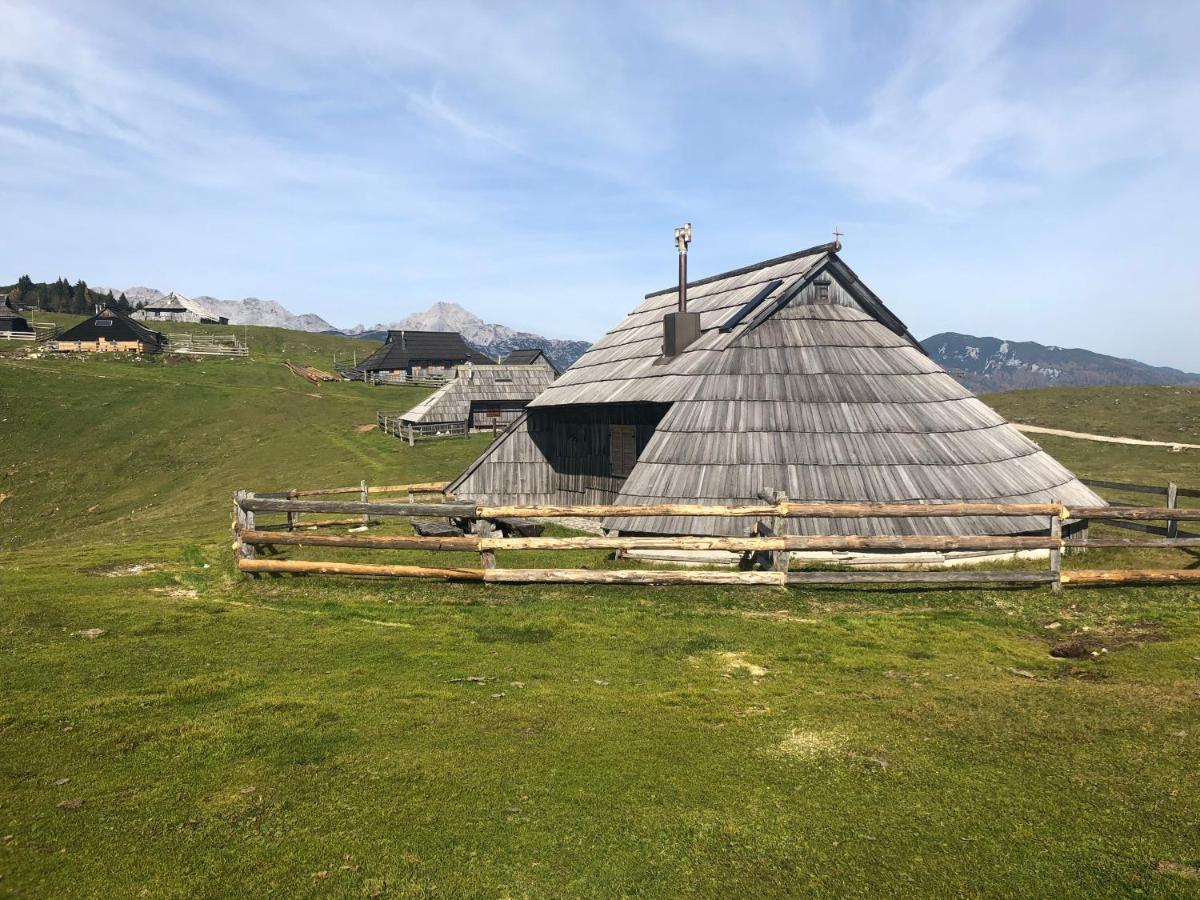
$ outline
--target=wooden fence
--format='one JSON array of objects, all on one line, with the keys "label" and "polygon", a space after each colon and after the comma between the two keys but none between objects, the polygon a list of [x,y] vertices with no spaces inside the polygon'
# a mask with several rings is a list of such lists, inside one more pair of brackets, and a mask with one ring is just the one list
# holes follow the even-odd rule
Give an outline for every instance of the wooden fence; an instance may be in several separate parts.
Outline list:
[{"label": "wooden fence", "polygon": [[[1166,497],[1166,509],[1178,509],[1180,497],[1200,498],[1200,489],[1179,487],[1175,482],[1169,482],[1164,486],[1157,486],[1095,479],[1081,478],[1080,481],[1087,486],[1120,492],[1158,495]],[[1132,522],[1115,520],[1108,523],[1114,527],[1173,538],[1180,537],[1200,537],[1200,533],[1180,532],[1177,520],[1171,519],[1163,526],[1148,525],[1142,522]],[[1109,500],[1110,505],[1118,507],[1129,507],[1133,504]]]},{"label": "wooden fence", "polygon": [[165,351],[173,354],[211,356],[221,356],[245,358],[250,356],[248,346],[232,334],[168,334]]},{"label": "wooden fence", "polygon": [[441,387],[454,378],[453,374],[447,376],[431,374],[419,375],[413,375],[402,373],[366,372],[363,377],[364,382],[375,386],[384,385],[399,385],[433,387]]},{"label": "wooden fence", "polygon": [[[738,507],[693,504],[573,506],[492,506],[451,499],[440,502],[418,502],[410,495],[433,485],[401,485],[376,490],[380,493],[410,491],[408,502],[370,502],[371,489],[362,483],[357,501],[302,499],[316,495],[355,492],[354,487],[267,495],[239,491],[234,496],[234,545],[240,571],[250,574],[330,574],[405,577],[501,583],[753,584],[781,586],[805,584],[931,584],[994,583],[1067,585],[1200,583],[1200,569],[1156,570],[1061,570],[1062,550],[1074,547],[1197,547],[1200,538],[1165,538],[1154,540],[1063,538],[1062,522],[1069,518],[1133,521],[1163,519],[1200,520],[1200,509],[1141,507],[1100,507],[1068,509],[1059,503],[1029,504],[796,503],[786,500]],[[913,518],[978,516],[1045,517],[1046,535],[897,536],[761,534],[745,537],[612,536],[556,537],[497,537],[490,523],[504,518],[690,516],[747,518],[763,524],[789,518]],[[976,550],[999,551],[1049,550],[1047,570],[949,571],[787,571],[787,557],[793,551],[855,551]],[[549,568],[512,569],[496,568],[496,553],[511,550],[635,550],[639,549],[722,550],[767,557],[769,571],[606,570]],[[295,534],[293,517],[303,514],[352,514],[365,521],[373,517],[429,517],[462,519],[475,523],[477,533],[445,537],[306,534]],[[465,551],[480,554],[479,567],[368,564],[258,558],[257,548],[282,545],[389,550]],[[287,530],[255,524],[257,514],[283,513],[288,516]]]},{"label": "wooden fence", "polygon": [[413,446],[416,441],[442,437],[465,436],[470,432],[466,421],[437,423],[413,423],[404,421],[400,415],[377,411],[377,425],[383,433],[403,439]]},{"label": "wooden fence", "polygon": [[58,334],[59,328],[56,324],[44,322],[32,322],[30,325],[31,331],[0,331],[0,340],[11,340],[37,342],[48,341]]}]

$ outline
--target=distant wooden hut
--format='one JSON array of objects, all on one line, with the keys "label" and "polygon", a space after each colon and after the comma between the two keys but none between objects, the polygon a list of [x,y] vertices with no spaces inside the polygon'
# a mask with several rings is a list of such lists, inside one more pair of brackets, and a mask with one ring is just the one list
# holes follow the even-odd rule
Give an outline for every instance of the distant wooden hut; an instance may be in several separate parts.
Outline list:
[{"label": "distant wooden hut", "polygon": [[[690,283],[687,309],[700,315],[694,334],[679,325],[676,287],[653,293],[530,404],[526,412],[448,488],[460,497],[485,502],[532,504],[756,503],[761,491],[779,491],[801,502],[1061,501],[1068,505],[1100,505],[1104,502],[1057,462],[933,362],[899,320],[838,256],[839,244],[826,244]],[[1044,519],[946,517],[910,519],[785,519],[780,526],[791,534],[997,534],[1046,531]],[[605,527],[622,532],[677,535],[748,534],[752,521],[714,517],[608,518]]]},{"label": "distant wooden hut", "polygon": [[555,376],[561,374],[558,369],[543,350],[539,348],[513,350],[503,360],[503,365],[534,365],[546,367],[552,371]]},{"label": "distant wooden hut", "polygon": [[555,373],[552,367],[534,362],[530,364],[474,365],[457,368],[455,377],[424,400],[400,416],[401,426],[412,425],[420,427],[423,434],[454,433],[507,427],[519,417],[529,402],[553,382]]},{"label": "distant wooden hut", "polygon": [[162,351],[166,340],[162,334],[149,329],[140,323],[107,307],[98,313],[84,320],[61,334],[52,344],[53,349],[66,352],[121,352],[148,353]]},{"label": "distant wooden hut", "polygon": [[32,339],[34,335],[34,330],[28,321],[10,302],[7,295],[1,295],[0,300],[0,339]]},{"label": "distant wooden hut", "polygon": [[492,365],[495,361],[469,346],[458,332],[393,330],[388,332],[384,345],[352,370],[351,375],[369,378],[375,375],[400,376],[407,379],[448,379],[453,377],[455,368],[465,364]]},{"label": "distant wooden hut", "polygon": [[213,315],[196,302],[185,296],[172,292],[159,300],[153,301],[138,308],[132,314],[133,318],[148,321],[167,321],[209,324],[228,324],[228,317]]}]

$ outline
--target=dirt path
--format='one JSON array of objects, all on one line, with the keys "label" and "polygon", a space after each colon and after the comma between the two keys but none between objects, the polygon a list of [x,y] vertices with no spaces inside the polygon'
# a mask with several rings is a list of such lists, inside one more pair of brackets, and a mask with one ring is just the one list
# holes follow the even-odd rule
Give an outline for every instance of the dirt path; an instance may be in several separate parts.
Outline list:
[{"label": "dirt path", "polygon": [[1157,441],[1115,436],[1109,436],[1078,432],[1017,423],[1012,424],[1022,432],[1053,435],[1099,442],[1134,445],[1167,447],[1176,452],[1186,449],[1200,449],[1200,444]]}]

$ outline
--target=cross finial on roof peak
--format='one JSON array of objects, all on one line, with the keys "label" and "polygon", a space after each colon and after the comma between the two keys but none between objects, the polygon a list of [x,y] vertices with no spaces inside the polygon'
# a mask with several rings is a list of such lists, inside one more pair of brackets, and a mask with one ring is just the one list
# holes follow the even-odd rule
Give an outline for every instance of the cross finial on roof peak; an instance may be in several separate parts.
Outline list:
[{"label": "cross finial on roof peak", "polygon": [[840,230],[839,226],[835,225],[835,228],[833,234],[835,239],[834,241],[835,249],[840,249],[842,245],[841,242],[841,237],[845,236]]}]

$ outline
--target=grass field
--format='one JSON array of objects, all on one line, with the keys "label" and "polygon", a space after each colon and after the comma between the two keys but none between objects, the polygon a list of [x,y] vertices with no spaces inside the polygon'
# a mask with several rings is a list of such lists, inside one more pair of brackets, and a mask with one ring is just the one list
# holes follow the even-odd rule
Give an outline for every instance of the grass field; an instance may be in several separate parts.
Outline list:
[{"label": "grass field", "polygon": [[[231,490],[450,478],[480,450],[487,437],[414,447],[355,426],[373,422],[376,408],[403,409],[423,391],[347,383],[314,387],[286,372],[282,358],[324,366],[343,339],[251,328],[255,359],[168,364],[122,360],[0,359],[0,714],[0,893],[16,896],[794,896],[805,895],[1168,896],[1200,892],[1200,591],[1186,587],[1107,590],[806,590],[450,585],[319,578],[244,581],[231,566],[227,531]],[[1008,416],[1041,424],[1178,441],[1200,421],[1200,390],[1030,391],[986,398]],[[1196,454],[1048,438],[1043,445],[1082,475],[1200,486]],[[1131,553],[1092,553],[1066,565],[1131,564]],[[1194,566],[1196,557],[1177,551],[1148,556],[1153,565]],[[1087,646],[1084,659],[1056,659],[1050,648],[1074,640]],[[580,554],[577,564],[605,565],[601,554]]]}]

